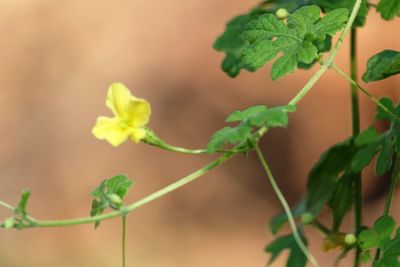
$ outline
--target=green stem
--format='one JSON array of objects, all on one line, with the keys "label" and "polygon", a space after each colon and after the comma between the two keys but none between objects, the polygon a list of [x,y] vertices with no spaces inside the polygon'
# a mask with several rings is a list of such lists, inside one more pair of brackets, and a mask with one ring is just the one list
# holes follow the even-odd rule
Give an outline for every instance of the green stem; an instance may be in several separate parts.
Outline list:
[{"label": "green stem", "polygon": [[125,267],[126,265],[126,219],[127,215],[123,215],[122,218],[122,267]]},{"label": "green stem", "polygon": [[325,72],[330,68],[333,63],[346,35],[351,29],[359,9],[361,4],[362,0],[356,0],[355,4],[352,11],[348,21],[344,29],[341,33],[338,40],[335,45],[328,57],[323,63],[321,67],[310,79],[306,84],[299,92],[289,103],[289,105],[296,105],[311,89],[314,85]]},{"label": "green stem", "polygon": [[5,202],[0,200],[0,206],[2,206],[7,209],[13,211],[15,211],[15,207],[14,207],[11,205]]},{"label": "green stem", "polygon": [[[167,143],[157,136],[153,130],[149,128],[147,128],[147,135],[143,142],[152,146],[154,146],[170,152],[175,152],[187,154],[204,154],[208,153],[207,149],[189,149],[181,147],[174,146]],[[219,149],[215,152],[221,153],[225,153],[230,152],[233,150],[229,150]]]},{"label": "green stem", "polygon": [[[354,199],[355,230],[355,233],[358,235],[362,228],[362,186],[361,173],[355,174],[354,183],[354,190],[355,194]],[[352,83],[350,83],[351,89],[351,96],[352,118],[352,135],[353,137],[357,136],[360,132],[360,119],[359,108],[358,91],[356,86]],[[350,75],[351,79],[357,83],[357,52],[357,32],[356,28],[352,28],[350,37]],[[358,267],[360,264],[360,257],[361,249],[357,245],[356,250],[354,263],[354,267]]]},{"label": "green stem", "polygon": [[318,267],[319,265],[313,255],[309,251],[303,241],[298,231],[293,215],[287,202],[275,180],[271,171],[258,145],[259,144],[255,144],[255,150],[262,165],[274,191],[281,203],[287,216],[289,224],[293,233],[293,235],[299,247],[310,262],[314,266]]},{"label": "green stem", "polygon": [[[27,215],[27,217],[31,223],[25,227],[27,228],[40,227],[59,227],[93,223],[121,216],[134,210],[173,191],[194,180],[214,168],[220,165],[241,150],[235,151],[226,152],[226,153],[222,156],[201,169],[162,189],[161,190],[147,196],[140,200],[124,207],[120,210],[92,217],[86,217],[73,219],[59,220],[37,220]],[[298,93],[288,104],[291,105],[295,105],[310,91],[313,86],[326,71],[330,68],[345,37],[351,28],[360,7],[361,0],[356,0],[356,1],[349,19],[339,38],[329,56],[321,67]],[[181,148],[170,150],[193,154],[197,154],[206,150],[189,150]],[[267,128],[263,127],[256,133],[261,137],[267,130]],[[0,227],[4,227],[4,223],[0,222]]]},{"label": "green stem", "polygon": [[162,189],[143,198],[131,204],[124,207],[119,210],[96,216],[90,217],[86,217],[73,219],[61,220],[37,220],[29,217],[31,224],[26,226],[27,228],[44,227],[60,227],[94,223],[94,222],[101,221],[125,215],[135,210],[140,207],[145,205],[187,184],[191,182],[220,165],[235,155],[235,153],[231,152],[223,155],[204,167],[181,179],[167,186]]},{"label": "green stem", "polygon": [[334,70],[340,75],[348,81],[360,91],[366,95],[370,100],[387,113],[393,117],[397,119],[400,119],[398,115],[397,115],[391,111],[379,101],[380,100],[371,94],[364,88],[342,71],[339,67],[334,64],[332,66],[333,71]]}]

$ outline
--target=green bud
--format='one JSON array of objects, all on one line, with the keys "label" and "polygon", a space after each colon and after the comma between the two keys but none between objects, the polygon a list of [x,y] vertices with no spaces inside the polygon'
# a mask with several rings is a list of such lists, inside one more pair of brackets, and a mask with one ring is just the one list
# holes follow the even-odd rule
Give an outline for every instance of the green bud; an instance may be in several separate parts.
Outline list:
[{"label": "green bud", "polygon": [[107,196],[111,203],[115,205],[116,206],[118,206],[122,205],[123,202],[121,198],[117,194],[113,193],[109,194]]},{"label": "green bud", "polygon": [[357,237],[353,234],[346,234],[344,240],[347,245],[352,245],[356,243],[357,241]]},{"label": "green bud", "polygon": [[277,18],[282,20],[287,18],[289,15],[289,11],[288,13],[287,9],[283,8],[279,8],[276,12],[275,14],[277,17]]},{"label": "green bud", "polygon": [[304,224],[311,224],[314,220],[315,218],[313,214],[309,213],[304,213],[301,217],[301,222]]},{"label": "green bud", "polygon": [[14,227],[14,223],[15,221],[14,217],[10,217],[6,219],[5,218],[4,225],[5,229],[10,229]]}]

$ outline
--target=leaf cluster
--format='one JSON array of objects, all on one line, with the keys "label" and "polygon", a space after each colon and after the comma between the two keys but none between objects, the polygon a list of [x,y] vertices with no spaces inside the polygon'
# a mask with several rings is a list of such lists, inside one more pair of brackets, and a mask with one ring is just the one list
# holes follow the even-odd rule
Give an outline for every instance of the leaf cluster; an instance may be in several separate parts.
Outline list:
[{"label": "leaf cluster", "polygon": [[296,110],[295,105],[288,105],[270,108],[263,105],[249,107],[248,109],[241,111],[235,111],[227,117],[226,122],[234,122],[239,123],[233,127],[228,126],[214,133],[211,137],[207,147],[208,153],[213,153],[222,148],[227,144],[235,145],[242,144],[242,148],[249,149],[251,146],[253,131],[262,127],[270,128],[281,127],[286,127],[288,120],[288,113]]},{"label": "leaf cluster", "polygon": [[400,228],[397,229],[393,238],[392,239],[393,232],[395,229],[395,222],[393,218],[389,216],[383,216],[376,220],[372,228],[363,230],[360,234],[358,243],[363,250],[364,258],[365,263],[371,259],[370,254],[371,249],[380,249],[380,256],[378,260],[374,261],[372,267],[396,267],[400,266],[400,260],[399,262],[400,252]]},{"label": "leaf cluster", "polygon": [[214,44],[214,49],[225,53],[225,57],[221,65],[222,70],[232,78],[237,76],[243,68],[251,72],[255,71],[256,69],[248,65],[243,64],[241,58],[242,58],[243,50],[248,46],[248,42],[243,38],[242,34],[247,24],[258,17],[263,14],[276,12],[280,8],[284,8],[289,12],[293,12],[299,8],[308,4],[308,0],[267,0],[262,2],[250,11],[235,17],[226,24],[225,30],[216,40]]}]

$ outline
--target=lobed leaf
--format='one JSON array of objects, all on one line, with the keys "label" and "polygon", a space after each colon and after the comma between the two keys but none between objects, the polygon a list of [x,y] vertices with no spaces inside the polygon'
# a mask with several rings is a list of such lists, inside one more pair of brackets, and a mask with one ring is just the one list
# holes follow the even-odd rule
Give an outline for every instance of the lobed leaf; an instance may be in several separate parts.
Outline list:
[{"label": "lobed leaf", "polygon": [[225,57],[221,65],[223,71],[233,78],[237,76],[243,68],[251,72],[257,70],[249,66],[244,65],[241,60],[244,48],[248,46],[248,42],[243,39],[242,35],[244,28],[248,23],[262,14],[267,13],[273,13],[282,8],[286,9],[289,12],[293,12],[301,7],[309,4],[309,0],[264,0],[259,5],[249,12],[239,15],[235,17],[227,23],[225,30],[217,39],[214,44],[214,48],[218,51],[225,52]]},{"label": "lobed leaf", "polygon": [[[97,187],[90,193],[94,198],[92,204],[90,215],[93,216],[99,215],[103,213],[105,209],[110,208],[117,210],[122,207],[123,201],[129,190],[133,185],[133,181],[129,180],[126,176],[122,175],[119,175],[103,180],[98,187]],[[98,227],[99,223],[100,222],[96,222],[94,227]]]},{"label": "lobed leaf", "polygon": [[245,28],[243,34],[243,38],[251,44],[244,48],[242,60],[243,64],[253,69],[257,69],[263,66],[268,62],[274,59],[278,54],[283,54],[273,64],[271,70],[271,78],[275,80],[284,76],[289,73],[293,72],[300,64],[302,66],[311,64],[317,61],[320,52],[326,51],[326,45],[320,45],[326,43],[326,40],[330,41],[330,37],[342,28],[343,28],[348,18],[349,11],[343,8],[334,10],[322,18],[320,16],[321,9],[317,6],[314,5],[310,6],[305,6],[297,10],[287,18],[287,23],[279,19],[273,14],[264,14],[249,23]]}]

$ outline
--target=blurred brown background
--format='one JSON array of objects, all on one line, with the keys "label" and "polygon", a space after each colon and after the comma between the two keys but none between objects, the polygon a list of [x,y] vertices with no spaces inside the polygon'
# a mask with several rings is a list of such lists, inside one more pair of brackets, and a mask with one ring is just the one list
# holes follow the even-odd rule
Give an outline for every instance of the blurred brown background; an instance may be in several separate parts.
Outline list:
[{"label": "blurred brown background", "polygon": [[[16,204],[21,189],[29,185],[33,194],[28,209],[34,217],[45,219],[69,218],[89,215],[91,198],[88,193],[103,179],[122,172],[137,182],[128,199],[129,203],[159,189],[209,162],[214,157],[179,155],[157,150],[142,144],[127,143],[116,149],[92,136],[91,130],[97,116],[111,114],[104,105],[107,86],[116,80],[125,83],[135,95],[148,99],[152,104],[153,112],[150,126],[169,143],[195,148],[203,147],[212,133],[223,126],[223,120],[231,111],[262,103],[271,106],[286,103],[313,73],[300,71],[275,83],[271,82],[265,69],[255,74],[243,73],[236,79],[229,79],[219,68],[222,55],[212,50],[212,43],[223,30],[225,21],[246,10],[258,1],[180,1],[176,0],[166,1],[49,1],[45,0],[15,1],[5,0],[0,2],[0,113],[1,117],[0,132],[0,199]],[[128,266],[153,267],[225,267],[265,266],[268,257],[262,250],[272,237],[267,228],[267,220],[281,208],[273,194],[256,158],[251,154],[248,158],[240,156],[192,184],[129,215],[128,242]],[[289,130],[273,130],[265,139],[263,147],[286,196],[293,204],[304,191],[307,171],[329,145],[346,137],[350,131],[348,88],[347,83],[334,73],[328,73],[298,107],[299,111],[291,116]],[[120,220],[104,222],[96,232],[91,225],[68,228],[0,231],[0,267],[120,266]],[[366,28],[360,31],[360,74],[369,57],[385,48],[400,49],[399,20],[384,23],[372,9]],[[379,191],[385,188],[385,181],[373,178],[365,177],[367,224],[382,211]],[[392,79],[367,86],[373,94],[397,97],[400,86],[399,78]],[[361,95],[362,123],[364,129],[369,123],[375,107]],[[329,257],[320,250],[320,234],[312,232],[313,246],[320,261]],[[339,55],[337,63],[347,70],[347,41]],[[273,266],[285,266],[283,256]],[[9,215],[6,211],[0,210],[1,219]],[[351,230],[351,217],[348,221]]]}]

